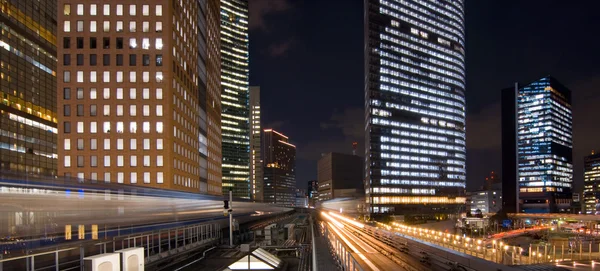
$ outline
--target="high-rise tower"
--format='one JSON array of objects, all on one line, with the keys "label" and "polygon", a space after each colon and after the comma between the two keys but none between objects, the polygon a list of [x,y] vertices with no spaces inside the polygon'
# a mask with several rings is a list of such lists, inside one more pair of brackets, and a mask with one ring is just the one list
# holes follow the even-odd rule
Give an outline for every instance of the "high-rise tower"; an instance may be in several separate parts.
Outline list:
[{"label": "high-rise tower", "polygon": [[465,202],[465,52],[464,6],[462,0],[434,1],[365,0],[365,123],[366,127],[365,162],[365,188],[370,213],[374,216],[390,213],[400,214],[455,213]]},{"label": "high-rise tower", "polygon": [[517,102],[517,116],[518,176],[519,198],[521,205],[519,212],[532,213],[543,213],[570,212],[572,197],[573,164],[572,159],[572,126],[571,91],[552,77],[547,76],[522,87],[518,89]]},{"label": "high-rise tower", "polygon": [[168,2],[155,0],[141,2],[121,0],[106,2],[83,0],[58,0],[58,23],[59,56],[58,75],[58,114],[60,118],[58,148],[60,159],[58,170],[60,175],[96,180],[108,183],[120,183],[200,193],[221,194],[220,169],[220,106],[219,1],[209,0]]},{"label": "high-rise tower", "polygon": [[0,170],[5,171],[23,172],[48,175],[57,175],[57,160],[58,156],[56,146],[57,137],[56,84],[57,80],[56,35],[56,16],[57,2],[53,0],[44,1],[26,0],[5,0],[0,2],[0,93],[1,97],[0,108]]},{"label": "high-rise tower", "polygon": [[250,140],[249,135],[250,131],[249,122],[249,67],[248,0],[221,0],[221,67],[222,143],[222,166],[223,192],[233,189],[233,197],[248,198],[252,197],[253,186],[250,182]]},{"label": "high-rise tower", "polygon": [[593,150],[590,155],[584,157],[584,193],[583,197],[585,212],[587,214],[593,214],[595,215],[600,213],[600,153],[595,153]]},{"label": "high-rise tower", "polygon": [[263,175],[262,146],[261,136],[262,132],[261,127],[260,89],[258,86],[250,87],[250,155],[251,159],[250,164],[250,181],[252,188],[252,199],[259,201],[263,201]]}]

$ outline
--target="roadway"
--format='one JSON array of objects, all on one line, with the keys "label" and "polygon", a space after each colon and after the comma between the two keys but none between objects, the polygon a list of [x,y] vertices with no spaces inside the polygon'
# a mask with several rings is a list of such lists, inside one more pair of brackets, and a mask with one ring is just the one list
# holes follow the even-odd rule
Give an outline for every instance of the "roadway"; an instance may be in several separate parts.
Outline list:
[{"label": "roadway", "polygon": [[440,270],[449,270],[451,267],[445,262],[439,262],[426,253],[422,253],[416,250],[411,249],[407,246],[402,245],[401,243],[387,240],[383,241],[379,238],[373,236],[368,227],[363,224],[338,215],[333,212],[328,212],[323,215],[327,220],[328,224],[336,234],[354,254],[360,256],[355,258],[361,267],[366,270],[405,270],[412,271],[431,270],[435,271]]}]

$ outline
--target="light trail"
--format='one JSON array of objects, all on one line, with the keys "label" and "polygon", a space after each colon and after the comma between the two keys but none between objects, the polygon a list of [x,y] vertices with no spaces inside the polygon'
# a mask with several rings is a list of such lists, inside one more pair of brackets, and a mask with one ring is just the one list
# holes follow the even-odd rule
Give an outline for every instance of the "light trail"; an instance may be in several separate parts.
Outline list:
[{"label": "light trail", "polygon": [[353,220],[340,215],[336,214],[333,212],[329,212],[331,215],[355,226],[360,228],[364,228],[364,224],[357,222]]},{"label": "light trail", "polygon": [[329,222],[327,223],[329,224],[331,229],[343,240],[346,245],[368,265],[371,269],[376,271],[380,271],[380,269],[378,268],[365,256],[353,245],[350,242],[337,228],[333,223]]}]

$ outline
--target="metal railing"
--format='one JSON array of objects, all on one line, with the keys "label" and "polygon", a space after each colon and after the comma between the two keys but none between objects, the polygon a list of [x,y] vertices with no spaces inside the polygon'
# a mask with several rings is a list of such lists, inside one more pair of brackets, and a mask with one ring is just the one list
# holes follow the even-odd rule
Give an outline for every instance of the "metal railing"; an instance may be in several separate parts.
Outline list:
[{"label": "metal railing", "polygon": [[85,256],[117,251],[117,250],[135,247],[144,247],[145,261],[146,265],[175,255],[182,252],[218,242],[221,237],[221,226],[217,223],[205,223],[178,227],[170,229],[164,229],[138,234],[118,236],[114,237],[110,240],[101,241],[94,244],[83,244],[37,253],[2,259],[0,254],[0,271],[6,268],[13,270],[38,270],[42,269],[55,270],[79,270],[83,265],[83,260]]}]

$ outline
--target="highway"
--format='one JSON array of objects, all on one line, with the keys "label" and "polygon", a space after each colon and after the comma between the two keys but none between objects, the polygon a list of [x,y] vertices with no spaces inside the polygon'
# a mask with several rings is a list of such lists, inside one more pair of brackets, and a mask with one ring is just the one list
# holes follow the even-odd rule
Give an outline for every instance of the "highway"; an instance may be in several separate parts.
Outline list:
[{"label": "highway", "polygon": [[326,220],[329,226],[354,254],[360,257],[355,257],[362,268],[366,270],[403,270],[412,271],[431,270],[435,271],[440,270],[451,270],[452,267],[445,262],[440,262],[426,253],[422,253],[416,250],[413,250],[400,242],[385,240],[375,237],[370,230],[370,227],[342,216],[338,215],[334,212],[323,212],[322,215]]}]

